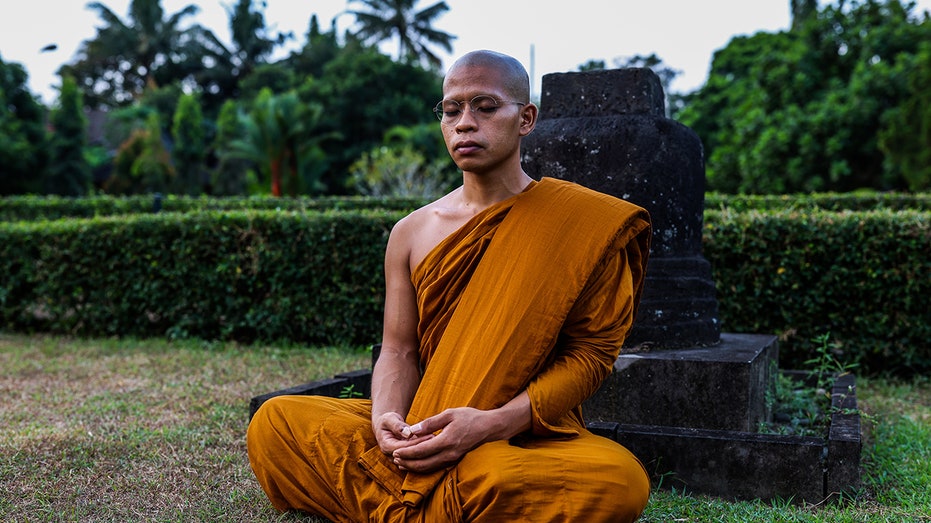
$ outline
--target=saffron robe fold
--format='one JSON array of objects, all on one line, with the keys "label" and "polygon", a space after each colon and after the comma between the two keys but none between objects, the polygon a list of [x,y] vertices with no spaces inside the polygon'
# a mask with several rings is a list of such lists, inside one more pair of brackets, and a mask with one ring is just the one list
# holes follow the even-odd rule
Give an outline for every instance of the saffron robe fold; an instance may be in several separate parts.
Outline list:
[{"label": "saffron robe fold", "polygon": [[[538,376],[545,364],[552,362],[552,352],[566,317],[593,273],[609,256],[624,248],[635,255],[627,257],[636,285],[624,318],[629,330],[642,288],[649,238],[649,218],[645,210],[630,203],[560,180],[545,178],[532,188],[481,213],[435,248],[418,266],[412,275],[419,302],[421,362],[425,372],[406,421],[411,425],[448,408],[466,406],[484,410],[500,407],[529,386],[535,431],[573,437],[584,427],[579,405],[597,389],[616,357],[622,338],[612,353],[604,354],[599,368],[585,368],[591,361],[570,362],[582,368],[551,368],[548,375]],[[444,474],[440,471],[430,475],[404,474],[402,498],[406,504],[418,505]],[[565,394],[582,383],[589,385],[581,394]],[[366,457],[385,461],[389,458],[377,450]],[[391,466],[372,469],[397,471]]]},{"label": "saffron robe fold", "polygon": [[[424,374],[407,417],[411,425],[451,407],[497,408],[527,389],[532,407],[532,434],[510,445],[533,446],[533,441],[598,438],[586,432],[579,405],[595,391],[610,370],[634,318],[642,288],[650,237],[649,215],[633,204],[566,182],[545,178],[520,194],[483,211],[441,243],[418,265],[411,277],[418,297],[420,354]],[[458,479],[457,466],[429,474],[401,473],[379,449],[372,436],[353,439],[361,469],[407,510],[416,511],[429,498],[441,480],[453,473]],[[274,497],[263,478],[259,477],[270,497]],[[268,475],[260,472],[253,458],[257,477]],[[320,511],[333,518],[332,511]]]}]

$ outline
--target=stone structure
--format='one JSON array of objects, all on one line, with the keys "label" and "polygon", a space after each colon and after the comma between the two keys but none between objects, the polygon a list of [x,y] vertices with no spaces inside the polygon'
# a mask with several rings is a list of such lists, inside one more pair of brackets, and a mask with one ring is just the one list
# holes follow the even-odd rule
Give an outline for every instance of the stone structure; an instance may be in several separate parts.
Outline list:
[{"label": "stone structure", "polygon": [[[653,238],[640,308],[626,347],[600,392],[586,406],[588,420],[610,420],[627,423],[735,430],[747,430],[769,419],[765,396],[776,362],[777,348],[775,338],[726,337],[723,345],[711,266],[701,253],[705,174],[701,141],[692,130],[666,117],[663,90],[656,74],[646,68],[551,74],[544,77],[540,119],[534,132],[523,140],[522,157],[524,168],[532,176],[566,179],[643,206],[652,214]],[[728,398],[728,408],[722,409],[721,398]]]},{"label": "stone structure", "polygon": [[720,329],[714,285],[709,264],[701,252],[705,173],[700,139],[689,128],[665,117],[664,93],[658,78],[650,69],[622,69],[581,73],[552,74],[544,76],[540,119],[534,131],[523,140],[522,161],[527,173],[538,179],[544,176],[570,180],[604,193],[614,195],[642,206],[650,212],[653,224],[653,241],[644,291],[637,319],[627,343],[629,348],[669,349],[713,345],[719,342]]},{"label": "stone structure", "polygon": [[641,205],[650,212],[653,224],[653,239],[642,300],[630,337],[610,376],[583,408],[587,420],[609,437],[626,444],[654,468],[672,473],[694,491],[737,497],[795,496],[818,501],[839,485],[855,486],[860,477],[854,472],[859,456],[859,420],[834,420],[829,444],[815,438],[802,441],[754,433],[759,425],[772,417],[768,401],[778,369],[778,347],[775,335],[722,334],[710,265],[701,253],[705,174],[701,141],[690,129],[665,117],[665,97],[657,75],[645,68],[545,75],[543,82],[540,119],[534,132],[523,140],[522,161],[526,171],[535,178],[546,176],[569,180]]}]

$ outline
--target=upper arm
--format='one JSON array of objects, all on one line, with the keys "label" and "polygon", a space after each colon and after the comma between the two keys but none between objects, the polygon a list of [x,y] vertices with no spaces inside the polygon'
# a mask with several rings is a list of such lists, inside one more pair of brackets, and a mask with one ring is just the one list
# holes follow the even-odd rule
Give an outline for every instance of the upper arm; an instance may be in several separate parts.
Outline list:
[{"label": "upper arm", "polygon": [[382,352],[417,353],[418,345],[417,327],[419,315],[417,310],[416,295],[411,279],[410,256],[414,229],[409,216],[396,224],[390,233],[385,255],[384,267],[385,279],[385,293]]}]

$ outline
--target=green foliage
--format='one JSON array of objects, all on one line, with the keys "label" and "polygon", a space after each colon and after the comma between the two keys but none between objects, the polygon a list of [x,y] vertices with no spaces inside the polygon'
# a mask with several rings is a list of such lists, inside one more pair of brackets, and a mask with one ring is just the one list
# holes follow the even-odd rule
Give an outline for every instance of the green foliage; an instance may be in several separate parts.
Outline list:
[{"label": "green foliage", "polygon": [[846,361],[857,363],[867,371],[918,372],[931,367],[931,327],[926,320],[931,292],[931,262],[926,254],[931,248],[931,219],[928,212],[906,211],[827,212],[818,210],[750,212],[737,213],[726,210],[705,212],[704,253],[712,264],[723,329],[730,332],[773,333],[780,335],[780,361],[792,369],[807,360],[812,348],[809,338],[815,333],[830,332]]},{"label": "green foliage", "polygon": [[832,405],[835,382],[839,376],[848,374],[857,367],[856,363],[841,361],[843,351],[831,341],[829,332],[810,339],[814,345],[814,356],[804,362],[804,370],[784,371],[774,369],[776,377],[774,384],[773,401],[769,403],[772,408],[772,422],[762,424],[759,432],[812,436],[827,438],[830,427],[831,416],[839,407]]},{"label": "green foliage", "polygon": [[41,179],[40,174],[46,166],[47,155],[44,108],[29,91],[27,85],[28,76],[24,68],[19,63],[6,63],[0,57],[0,196],[41,191]]},{"label": "green foliage", "polygon": [[155,192],[166,192],[171,185],[175,175],[174,169],[170,160],[170,155],[164,144],[158,113],[150,112],[147,118],[145,129],[136,129],[128,140],[121,145],[114,161],[114,170],[103,189],[110,194],[137,194]]},{"label": "green foliage", "polygon": [[198,35],[203,29],[197,26],[182,29],[184,20],[196,14],[199,8],[192,4],[167,17],[161,6],[161,0],[131,0],[127,21],[122,19],[101,2],[90,2],[87,7],[96,12],[101,21],[94,38],[81,42],[76,62],[62,67],[60,74],[74,77],[84,90],[86,102],[93,107],[118,107],[132,103],[147,89],[190,79],[195,72],[202,69],[203,52]]},{"label": "green foliage", "polygon": [[[227,211],[268,210],[307,213],[330,211],[360,211],[365,210],[410,211],[426,204],[428,200],[420,198],[374,198],[354,196],[308,197],[297,198],[262,196],[217,198],[204,196],[192,197],[167,194],[161,200],[161,211],[168,213],[191,213],[207,211]],[[13,196],[0,199],[0,222],[31,221],[44,221],[153,213],[153,195],[138,195],[115,197],[107,194],[83,198],[66,198],[50,196]]]},{"label": "green foliage", "polygon": [[[856,1],[829,5],[794,22],[793,31],[734,38],[725,48],[715,53],[707,84],[689,97],[679,119],[703,139],[707,159],[708,187],[719,192],[780,193],[820,191],[848,191],[860,188],[899,189],[922,186],[907,182],[909,176],[921,180],[925,175],[917,172],[928,149],[907,141],[900,146],[886,147],[893,157],[887,160],[880,145],[880,136],[908,132],[916,143],[922,139],[915,131],[928,126],[927,112],[906,110],[927,98],[925,83],[931,63],[922,47],[931,37],[931,21],[912,18],[913,5],[891,0],[886,2]],[[902,127],[904,115],[912,120]]]},{"label": "green foliage", "polygon": [[174,116],[172,128],[173,148],[171,153],[176,173],[173,189],[175,193],[196,195],[202,192],[206,153],[206,143],[203,117],[198,99],[195,95],[183,95],[180,99]]},{"label": "green foliage", "polygon": [[[238,0],[233,7],[227,7],[230,23],[232,46],[224,45],[212,32],[204,30],[196,31],[205,59],[210,64],[195,73],[196,82],[200,87],[207,114],[216,114],[224,102],[230,99],[250,99],[255,97],[262,86],[271,86],[275,92],[282,92],[294,86],[290,83],[278,89],[272,84],[261,84],[271,78],[291,76],[290,68],[278,66],[268,66],[267,61],[276,47],[291,38],[290,34],[272,32],[266,25],[263,11],[266,5],[265,1],[255,3],[250,0]],[[245,87],[247,82],[260,87],[250,88]]]},{"label": "green foliage", "polygon": [[52,113],[51,120],[53,131],[50,140],[51,156],[45,193],[67,196],[82,196],[86,194],[91,184],[91,173],[90,166],[84,155],[87,140],[86,135],[87,119],[84,114],[82,96],[74,79],[66,76],[62,81],[58,108]]},{"label": "green foliage", "polygon": [[[0,285],[0,324],[7,328],[149,335],[183,335],[237,339],[347,339],[357,336],[363,345],[377,339],[384,241],[395,220],[426,202],[421,199],[322,198],[188,198],[169,195],[163,201],[163,213],[151,217],[152,197],[70,199],[25,197],[0,199],[0,273],[7,277]],[[919,373],[931,369],[931,327],[927,320],[931,240],[929,210],[876,210],[829,212],[811,205],[789,204],[778,210],[737,210],[727,207],[705,211],[704,252],[713,268],[723,329],[728,332],[769,333],[780,335],[780,360],[785,368],[804,368],[820,348],[814,334],[831,332],[831,355],[846,365],[858,364],[863,372]],[[29,223],[16,220],[64,219]]]},{"label": "green foliage", "polygon": [[802,378],[783,373],[775,373],[772,407],[772,422],[763,422],[757,431],[761,433],[806,436],[825,437],[823,424],[830,419],[824,415],[826,411],[825,390],[806,386]]},{"label": "green foliage", "polygon": [[450,9],[444,0],[437,2],[419,11],[415,10],[416,0],[350,0],[350,4],[362,4],[366,10],[349,10],[356,18],[357,30],[354,35],[364,43],[376,45],[396,38],[398,46],[398,60],[410,63],[424,63],[438,69],[443,61],[432,51],[431,46],[439,46],[448,53],[452,53],[452,40],[456,37],[433,27],[435,20]]},{"label": "green foliage", "polygon": [[62,221],[6,224],[0,227],[0,268],[7,276],[0,291],[0,323],[4,328],[98,335],[160,336],[242,340],[288,340],[298,343],[340,343],[369,344],[379,336],[383,293],[382,260],[389,230],[402,214],[382,211],[357,212],[301,213],[264,211],[142,215]]},{"label": "green foliage", "polygon": [[239,95],[242,100],[251,100],[257,98],[264,89],[269,89],[275,94],[280,94],[288,91],[294,88],[299,83],[295,74],[291,69],[282,66],[278,64],[263,64],[257,66],[250,74],[241,79],[238,85],[239,89]]},{"label": "green foliage", "polygon": [[342,388],[338,396],[339,398],[346,399],[359,398],[365,395],[361,392],[355,389],[355,384],[350,384]]},{"label": "green foliage", "polygon": [[228,100],[222,104],[217,121],[217,130],[212,147],[212,154],[217,160],[217,165],[211,174],[211,193],[222,196],[228,196],[246,194],[246,177],[250,162],[234,157],[231,150],[231,143],[241,135],[241,130],[238,104],[233,100]]},{"label": "green foliage", "polygon": [[833,211],[864,211],[885,209],[892,210],[902,210],[931,211],[931,193],[892,193],[869,191],[859,191],[847,193],[824,193],[768,195],[737,195],[718,193],[709,193],[705,195],[705,209],[724,210],[734,212],[792,210],[801,212],[818,210]]},{"label": "green foliage", "polygon": [[[142,131],[151,112],[158,112],[161,123],[173,122],[185,91],[198,98],[203,120],[203,149],[213,155],[205,159],[216,170],[207,189],[219,194],[241,194],[251,191],[271,191],[276,194],[346,194],[349,166],[367,151],[379,145],[386,131],[394,126],[411,126],[430,122],[429,108],[441,94],[439,72],[422,68],[416,58],[397,64],[373,47],[365,47],[354,34],[336,35],[335,26],[323,33],[312,16],[305,46],[285,59],[268,64],[274,48],[293,36],[268,30],[264,18],[265,3],[240,0],[228,6],[233,45],[225,44],[200,25],[184,23],[198,11],[192,4],[173,14],[164,13],[158,0],[132,0],[127,18],[122,18],[97,1],[88,5],[102,20],[95,37],[83,42],[76,58],[59,72],[77,78],[89,107],[109,107],[106,146],[123,151],[122,164],[113,167],[124,176],[105,185],[122,195],[138,190],[125,174],[132,170],[125,153],[134,158],[147,149],[140,144],[149,133]],[[448,8],[441,3],[415,13],[411,6],[392,6],[412,17],[405,28],[410,46],[422,57],[430,54],[423,42],[441,42],[451,37],[430,27],[434,19]],[[196,192],[192,180],[198,177],[194,165],[201,161],[185,156],[197,152],[198,139],[174,137],[175,131],[194,130],[196,126],[169,126],[174,144],[174,166],[181,192]],[[251,121],[230,125],[230,109],[220,123],[219,112],[226,101],[235,101]],[[40,155],[16,154],[17,158],[41,159]],[[224,127],[224,136],[214,139],[219,127]],[[288,122],[275,117],[286,113]]]},{"label": "green foliage", "polygon": [[879,134],[879,146],[885,155],[887,171],[896,177],[900,176],[905,179],[908,190],[919,191],[931,189],[931,92],[928,88],[931,83],[931,42],[926,41],[921,43],[919,52],[911,59],[901,61],[902,67],[896,74],[904,76],[907,87],[908,95],[903,104],[889,111],[885,116],[886,122]]},{"label": "green foliage", "polygon": [[248,113],[240,113],[238,125],[242,132],[241,138],[228,142],[227,155],[233,158],[248,160],[257,166],[262,178],[274,196],[303,194],[307,189],[311,192],[320,192],[318,175],[322,169],[312,164],[321,161],[321,154],[316,154],[322,143],[337,136],[323,131],[320,122],[324,113],[323,107],[317,104],[302,104],[294,90],[276,96],[266,87],[259,94]]},{"label": "green foliage", "polygon": [[352,165],[350,169],[351,185],[358,193],[366,196],[435,199],[441,196],[453,188],[458,178],[457,172],[448,170],[447,162],[434,162],[428,164],[422,155],[414,151],[412,147],[408,146],[398,149],[382,147],[363,154],[362,158]]},{"label": "green foliage", "polygon": [[371,49],[345,46],[339,54],[324,66],[324,74],[318,78],[310,78],[298,89],[301,100],[308,104],[319,104],[327,108],[319,122],[324,129],[339,133],[339,137],[322,145],[321,149],[329,163],[321,179],[330,194],[345,193],[349,167],[364,153],[381,144],[386,131],[396,126],[412,126],[432,122],[436,124],[431,108],[441,96],[441,81],[437,74],[412,65],[399,64]]},{"label": "green foliage", "polygon": [[326,64],[333,60],[341,51],[339,40],[334,28],[326,32],[320,30],[320,25],[315,13],[310,19],[305,43],[299,51],[294,52],[280,64],[290,71],[294,71],[295,75],[300,78],[315,77],[322,77]]}]

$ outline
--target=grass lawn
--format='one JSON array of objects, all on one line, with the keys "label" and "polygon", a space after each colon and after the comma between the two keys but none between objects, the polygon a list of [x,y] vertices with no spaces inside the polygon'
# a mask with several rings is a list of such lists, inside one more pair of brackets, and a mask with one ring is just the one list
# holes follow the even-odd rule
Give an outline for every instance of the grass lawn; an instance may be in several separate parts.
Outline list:
[{"label": "grass lawn", "polygon": [[[79,340],[58,337],[0,334],[0,521],[293,521],[314,522],[318,519],[294,514],[279,514],[271,508],[249,469],[244,438],[251,396],[369,365],[370,355],[364,350],[345,348],[311,349],[152,340]],[[931,522],[931,380],[858,379],[858,402],[865,413],[864,490],[843,504],[801,505],[790,503],[732,502],[664,488],[655,491],[642,522]]]}]

